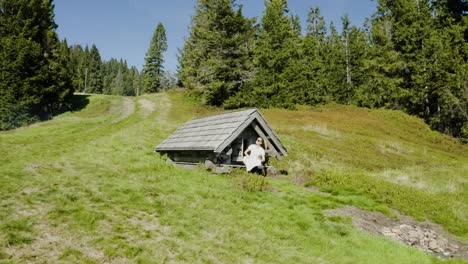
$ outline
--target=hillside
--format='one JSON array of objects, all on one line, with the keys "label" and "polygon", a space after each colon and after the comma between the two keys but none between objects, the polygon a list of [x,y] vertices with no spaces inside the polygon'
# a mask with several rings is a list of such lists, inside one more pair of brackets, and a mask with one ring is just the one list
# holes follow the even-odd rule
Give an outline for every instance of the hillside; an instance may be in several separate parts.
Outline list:
[{"label": "hillside", "polygon": [[135,97],[101,96],[79,96],[87,106],[79,111],[63,114],[50,121],[0,133],[0,263],[38,262],[121,263],[135,262],[142,263],[430,263],[436,262],[463,263],[462,259],[441,259],[412,247],[356,229],[349,218],[325,215],[323,210],[351,206],[384,214],[390,218],[395,217],[395,210],[421,221],[426,220],[439,224],[443,229],[465,242],[468,238],[468,147],[429,129],[421,120],[396,111],[364,109],[333,104],[318,108],[302,108],[296,111],[273,109],[261,110],[288,150],[289,156],[273,164],[288,173],[267,179],[268,191],[256,192],[240,187],[246,175],[241,172],[225,175],[213,175],[200,168],[190,171],[174,167],[153,151],[154,147],[179,126],[193,117],[207,115],[221,110],[198,105],[195,100],[183,93],[174,92]]}]

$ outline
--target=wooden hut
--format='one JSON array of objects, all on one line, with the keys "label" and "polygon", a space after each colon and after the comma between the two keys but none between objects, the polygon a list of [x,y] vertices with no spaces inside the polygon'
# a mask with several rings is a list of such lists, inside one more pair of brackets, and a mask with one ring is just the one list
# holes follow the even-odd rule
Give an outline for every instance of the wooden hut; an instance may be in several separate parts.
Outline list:
[{"label": "wooden hut", "polygon": [[250,144],[255,144],[256,138],[261,136],[265,140],[267,156],[272,157],[279,158],[287,155],[287,151],[260,112],[256,109],[249,109],[241,111],[231,112],[191,120],[180,127],[166,139],[156,147],[156,151],[162,154],[166,154],[175,163],[188,165],[203,162],[210,161],[219,166],[243,166],[242,160],[246,149]]}]

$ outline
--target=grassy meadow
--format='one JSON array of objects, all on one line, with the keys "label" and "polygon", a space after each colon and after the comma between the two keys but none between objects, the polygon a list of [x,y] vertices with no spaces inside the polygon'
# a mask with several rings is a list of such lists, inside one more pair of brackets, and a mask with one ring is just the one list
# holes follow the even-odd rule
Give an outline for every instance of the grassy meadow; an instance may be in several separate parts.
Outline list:
[{"label": "grassy meadow", "polygon": [[[465,263],[460,259],[444,260],[405,245],[357,230],[347,218],[327,218],[322,213],[323,209],[352,205],[366,210],[379,211],[391,216],[392,208],[421,220],[431,220],[462,240],[468,241],[468,147],[429,129],[422,121],[396,111],[372,110],[336,105],[329,105],[317,108],[302,107],[295,111],[275,109],[260,110],[288,149],[289,156],[272,164],[288,173],[275,178],[259,179],[238,170],[228,175],[214,175],[202,169],[185,170],[166,163],[165,158],[154,152],[154,147],[183,123],[194,117],[215,113],[222,110],[202,106],[185,93],[173,92],[135,97],[124,97],[97,95],[80,97],[90,102],[82,110],[63,114],[49,121],[10,131],[0,133],[0,263],[440,263]],[[311,190],[309,186],[315,186],[330,196]],[[255,191],[260,184],[265,191]]]}]

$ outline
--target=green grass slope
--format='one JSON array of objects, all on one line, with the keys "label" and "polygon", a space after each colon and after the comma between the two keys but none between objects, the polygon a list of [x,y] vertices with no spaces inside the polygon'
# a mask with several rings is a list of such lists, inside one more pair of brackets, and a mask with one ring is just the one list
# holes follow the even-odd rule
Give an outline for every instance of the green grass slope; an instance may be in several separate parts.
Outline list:
[{"label": "green grass slope", "polygon": [[[349,205],[385,212],[396,209],[420,219],[427,219],[441,224],[447,230],[463,239],[467,239],[467,164],[468,148],[428,129],[421,121],[398,112],[354,108],[333,105],[318,109],[303,108],[297,111],[271,109],[262,111],[291,154],[273,165],[289,173],[276,179],[268,178],[269,191],[262,192],[248,191],[241,187],[245,176],[241,171],[230,175],[213,175],[201,169],[189,171],[166,164],[164,158],[153,152],[153,148],[180,125],[193,117],[210,114],[220,110],[199,106],[183,93],[166,93],[132,98],[105,96],[90,96],[88,106],[79,112],[67,113],[50,121],[19,129],[0,133],[0,263],[46,262],[51,263],[134,263],[406,263],[463,262],[459,260],[444,261],[413,248],[356,230],[346,219],[329,219],[322,214],[322,209]],[[315,185],[332,194],[326,197],[303,186]]]}]

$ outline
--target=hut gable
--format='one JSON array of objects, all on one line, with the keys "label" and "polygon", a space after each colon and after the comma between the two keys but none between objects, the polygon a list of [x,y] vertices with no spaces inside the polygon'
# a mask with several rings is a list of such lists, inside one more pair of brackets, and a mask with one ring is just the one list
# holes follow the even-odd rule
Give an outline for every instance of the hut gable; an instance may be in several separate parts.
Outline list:
[{"label": "hut gable", "polygon": [[249,134],[255,136],[255,134],[266,139],[268,145],[276,156],[288,155],[278,138],[259,111],[256,109],[249,109],[247,110],[225,113],[191,120],[181,126],[171,135],[156,147],[156,151],[163,153],[172,153],[177,152],[186,154],[189,152],[211,153],[210,157],[217,157],[221,155],[231,155],[233,151],[233,144],[240,136]]}]

